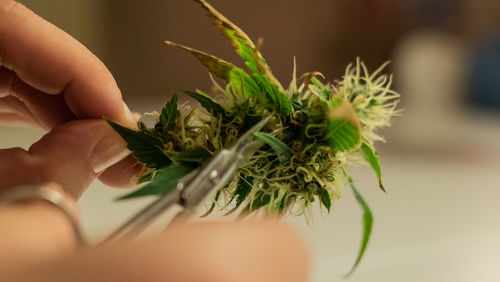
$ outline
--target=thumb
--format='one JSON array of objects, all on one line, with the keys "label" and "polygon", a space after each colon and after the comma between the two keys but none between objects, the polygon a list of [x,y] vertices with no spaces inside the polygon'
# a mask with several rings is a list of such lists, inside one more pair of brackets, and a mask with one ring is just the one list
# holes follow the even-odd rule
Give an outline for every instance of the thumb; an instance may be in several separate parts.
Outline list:
[{"label": "thumb", "polygon": [[0,190],[27,184],[37,185],[49,182],[55,182],[61,185],[71,196],[78,198],[97,176],[107,168],[124,158],[131,153],[126,148],[126,144],[109,126],[104,120],[76,120],[57,126],[30,147],[28,151],[18,148],[13,148],[0,150],[0,157],[3,161],[0,165]]}]

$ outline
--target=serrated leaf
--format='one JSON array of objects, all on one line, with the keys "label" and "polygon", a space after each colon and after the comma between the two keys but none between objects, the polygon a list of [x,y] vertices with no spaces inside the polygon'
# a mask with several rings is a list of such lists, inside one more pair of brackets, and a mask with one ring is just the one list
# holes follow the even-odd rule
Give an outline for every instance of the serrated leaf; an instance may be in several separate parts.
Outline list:
[{"label": "serrated leaf", "polygon": [[155,176],[152,181],[147,184],[139,189],[131,193],[125,195],[117,199],[121,200],[151,195],[165,194],[176,188],[178,181],[184,176],[193,170],[193,168],[186,166],[171,166],[158,170]]},{"label": "serrated leaf", "polygon": [[230,63],[224,60],[210,54],[179,44],[169,41],[165,41],[165,43],[171,46],[182,49],[189,52],[201,62],[209,71],[211,73],[222,79],[228,81],[230,76],[230,72],[237,67]]},{"label": "serrated leaf", "polygon": [[204,0],[193,0],[199,3],[206,10],[207,14],[212,20],[213,24],[221,31],[224,36],[231,40],[233,46],[237,49],[237,53],[246,61],[247,65],[254,65],[258,72],[269,78],[269,80],[281,90],[283,90],[283,88],[277,79],[275,78],[266,62],[261,54],[257,49],[255,45],[247,34],[243,32],[240,28],[230,21]]},{"label": "serrated leaf", "polygon": [[144,163],[147,167],[159,169],[171,164],[171,160],[162,152],[163,145],[161,140],[144,132],[138,132],[106,119],[108,123],[127,143],[127,147],[140,162]]},{"label": "serrated leaf", "polygon": [[175,130],[176,119],[181,116],[177,106],[178,102],[178,99],[176,94],[174,94],[171,99],[167,102],[165,106],[162,110],[159,118],[160,124],[165,131]]},{"label": "serrated leaf", "polygon": [[359,264],[365,252],[370,238],[373,225],[373,216],[371,211],[365,200],[363,199],[361,195],[355,187],[353,183],[351,178],[349,178],[349,182],[356,200],[360,206],[363,212],[363,225],[362,238],[360,248],[355,262],[353,266],[349,272],[344,276],[346,277],[350,276],[355,270]]},{"label": "serrated leaf", "polygon": [[282,162],[289,160],[293,153],[293,151],[284,143],[280,140],[273,136],[267,133],[261,132],[257,132],[253,135],[267,144],[274,150],[277,155],[279,160]]},{"label": "serrated leaf", "polygon": [[168,155],[174,162],[179,163],[190,164],[194,163],[197,164],[201,164],[205,162],[206,160],[212,156],[207,150],[201,147],[197,147],[197,148]]},{"label": "serrated leaf", "polygon": [[321,187],[319,196],[322,204],[327,208],[328,212],[330,212],[331,204],[331,200],[330,195],[327,189],[323,187]]},{"label": "serrated leaf", "polygon": [[380,162],[377,152],[373,150],[365,143],[363,143],[361,147],[364,157],[369,164],[370,164],[372,168],[375,172],[379,181],[379,186],[382,191],[386,192],[386,191],[382,183],[381,177],[381,173]]},{"label": "serrated leaf", "polygon": [[242,177],[241,177],[238,183],[238,185],[235,192],[234,193],[236,199],[236,203],[235,207],[226,213],[225,215],[229,215],[231,214],[238,209],[248,196],[251,191],[252,187],[249,183],[250,182]]},{"label": "serrated leaf", "polygon": [[339,151],[346,151],[353,148],[360,143],[360,136],[357,129],[353,124],[346,120],[330,120],[329,123],[328,132],[329,144],[334,148]]},{"label": "serrated leaf", "polygon": [[335,101],[335,99],[331,101],[333,106],[329,111],[328,116],[329,120],[328,125],[328,132],[327,136],[330,146],[340,151],[346,151],[355,147],[359,144],[361,140],[359,131],[360,123],[358,118],[351,104],[346,101]]},{"label": "serrated leaf", "polygon": [[193,98],[198,101],[201,105],[203,107],[210,113],[214,116],[218,116],[220,114],[224,116],[226,115],[226,112],[222,106],[215,101],[209,96],[205,94],[200,91],[196,92],[186,90],[182,90],[183,93]]}]

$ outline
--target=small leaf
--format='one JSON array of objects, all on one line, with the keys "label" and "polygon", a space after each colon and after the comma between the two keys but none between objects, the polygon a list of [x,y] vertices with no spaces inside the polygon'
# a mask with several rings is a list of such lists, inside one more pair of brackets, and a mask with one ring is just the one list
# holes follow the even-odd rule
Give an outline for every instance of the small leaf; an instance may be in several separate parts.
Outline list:
[{"label": "small leaf", "polygon": [[121,200],[151,195],[165,194],[176,188],[178,181],[184,176],[194,169],[187,166],[171,166],[158,170],[153,180],[143,187],[131,193],[125,195],[117,199]]},{"label": "small leaf", "polygon": [[215,116],[217,116],[220,114],[224,116],[226,112],[222,106],[215,101],[209,96],[201,92],[202,91],[194,92],[186,90],[182,90],[183,93],[193,98],[198,101],[201,105],[203,107],[210,113]]},{"label": "small leaf", "polygon": [[198,147],[193,149],[172,154],[168,156],[175,162],[179,163],[190,164],[194,163],[197,164],[201,164],[205,162],[206,160],[212,156],[207,150],[201,147]]},{"label": "small leaf", "polygon": [[236,203],[235,207],[226,213],[225,215],[227,215],[231,214],[238,209],[248,196],[252,188],[252,187],[248,180],[247,180],[242,177],[241,177],[238,184],[237,188],[234,194],[236,198]]},{"label": "small leaf", "polygon": [[319,196],[321,201],[323,205],[327,208],[328,212],[330,212],[331,204],[331,200],[330,195],[327,189],[323,187],[321,187]]},{"label": "small leaf", "polygon": [[280,140],[273,136],[267,133],[261,132],[257,132],[253,135],[267,144],[274,150],[277,155],[279,160],[283,162],[289,160],[293,153],[293,151],[284,143]]},{"label": "small leaf", "polygon": [[211,73],[215,75],[224,80],[228,81],[230,73],[236,66],[224,60],[217,57],[201,51],[182,45],[169,41],[165,41],[165,43],[171,46],[182,49],[189,52],[201,62],[209,71]]},{"label": "small leaf", "polygon": [[175,128],[175,123],[177,118],[180,117],[180,114],[177,107],[178,99],[176,94],[174,94],[170,100],[165,106],[162,110],[159,119],[160,123],[164,130],[168,131],[176,129]]},{"label": "small leaf", "polygon": [[379,186],[382,191],[386,192],[386,191],[382,183],[381,176],[381,171],[379,158],[377,152],[373,150],[365,143],[363,143],[361,147],[364,156],[367,161],[375,172],[379,181]]},{"label": "small leaf", "polygon": [[292,108],[290,99],[286,95],[280,91],[278,89],[275,85],[271,84],[267,78],[260,74],[255,73],[251,76],[259,83],[259,85],[276,106],[279,111],[285,115],[290,115]]},{"label": "small leaf", "polygon": [[131,150],[136,158],[150,168],[160,169],[171,164],[171,160],[162,151],[163,146],[162,142],[158,139],[144,132],[138,132],[120,125],[120,124],[114,122],[106,119],[108,123],[127,143],[127,148]]},{"label": "small leaf", "polygon": [[350,276],[355,270],[359,264],[364,254],[370,238],[373,225],[373,216],[371,211],[367,204],[358,191],[355,187],[353,183],[351,178],[349,178],[349,182],[356,200],[360,206],[363,212],[363,227],[361,245],[355,262],[351,270],[344,276],[346,277]]}]

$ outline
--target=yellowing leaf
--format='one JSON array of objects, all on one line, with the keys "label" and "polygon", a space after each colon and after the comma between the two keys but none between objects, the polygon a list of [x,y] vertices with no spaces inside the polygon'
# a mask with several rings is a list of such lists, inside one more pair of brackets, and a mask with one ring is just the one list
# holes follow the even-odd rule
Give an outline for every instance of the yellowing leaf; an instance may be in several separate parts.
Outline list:
[{"label": "yellowing leaf", "polygon": [[169,45],[189,52],[195,57],[213,74],[224,80],[228,81],[229,79],[230,73],[236,66],[224,60],[217,57],[201,51],[179,44],[169,41],[164,42]]},{"label": "yellowing leaf", "polygon": [[[278,87],[281,92],[283,88],[277,79],[275,78],[260,52],[258,50],[253,42],[247,34],[237,26],[220,13],[207,2],[204,0],[193,0],[200,4],[206,11],[208,16],[212,19],[213,24],[221,31],[224,36],[231,40],[233,45],[237,50],[238,54],[247,60],[249,54],[253,59],[259,72],[268,78],[272,83]],[[245,46],[252,51],[250,52],[246,51]],[[237,37],[243,40],[243,41],[236,40]]]}]

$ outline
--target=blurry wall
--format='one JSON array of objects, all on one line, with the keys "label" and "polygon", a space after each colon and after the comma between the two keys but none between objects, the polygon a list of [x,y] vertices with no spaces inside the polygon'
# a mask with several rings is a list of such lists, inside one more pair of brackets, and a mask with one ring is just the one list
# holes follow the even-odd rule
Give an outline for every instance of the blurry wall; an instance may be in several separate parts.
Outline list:
[{"label": "blurry wall", "polygon": [[[285,86],[290,81],[294,55],[297,59],[298,74],[308,71],[320,71],[330,80],[338,78],[343,74],[345,66],[359,55],[373,68],[389,59],[396,38],[401,30],[399,22],[399,2],[392,0],[333,1],[329,0],[312,0],[308,1],[288,0],[271,1],[263,0],[243,1],[213,0],[209,2],[243,29],[256,41],[258,37],[264,37],[263,53],[278,78]],[[167,39],[209,52],[238,64],[242,61],[235,55],[231,46],[210,23],[203,10],[193,1],[180,0],[160,1],[149,1],[115,0],[102,3],[107,22],[105,26],[107,30],[108,56],[106,60],[129,101],[144,100],[153,101],[164,100],[175,89],[196,88],[209,89],[210,83],[206,70],[189,54],[166,46],[163,41]]]},{"label": "blurry wall", "polygon": [[[427,39],[423,34],[435,34],[437,47],[441,38],[454,49],[450,52],[456,52],[457,66],[463,67],[461,90],[455,94],[456,103],[463,103],[463,97],[468,96],[479,103],[492,105],[491,100],[475,99],[482,95],[498,97],[500,75],[498,59],[500,51],[500,2],[485,0],[405,0],[358,0],[354,1],[326,0],[301,1],[297,0],[256,0],[248,1],[210,0],[214,6],[243,29],[256,41],[259,36],[264,38],[263,53],[278,78],[286,86],[291,76],[293,57],[297,58],[298,73],[318,70],[331,80],[340,78],[346,65],[359,55],[372,70],[385,61],[390,59],[394,61],[387,71],[395,72],[396,89],[404,93],[403,106],[421,94],[406,93],[404,81],[410,79],[413,73],[404,78],[393,67],[412,61],[405,61],[401,54],[412,56],[416,51],[410,46],[418,46]],[[206,70],[189,54],[167,46],[162,42],[167,39],[203,50],[238,64],[242,63],[226,40],[211,25],[203,10],[193,1],[181,0],[110,0],[106,1],[90,0],[48,0],[44,1],[20,0],[39,14],[68,32],[79,40],[104,61],[116,78],[126,100],[136,110],[141,112],[159,108],[173,90],[198,88],[209,90],[211,85]]]}]

